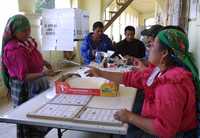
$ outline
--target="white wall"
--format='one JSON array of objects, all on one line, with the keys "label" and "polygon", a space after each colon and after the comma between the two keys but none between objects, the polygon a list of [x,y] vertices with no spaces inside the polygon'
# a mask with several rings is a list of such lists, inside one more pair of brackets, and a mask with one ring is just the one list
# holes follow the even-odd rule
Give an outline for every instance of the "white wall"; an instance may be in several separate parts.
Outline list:
[{"label": "white wall", "polygon": [[198,11],[197,15],[197,19],[189,22],[189,29],[188,34],[190,42],[190,50],[193,54],[195,59],[195,61],[198,67],[200,73],[200,3],[198,4],[198,8],[197,12]]},{"label": "white wall", "polygon": [[92,27],[93,23],[97,21],[101,21],[102,17],[102,0],[79,0],[79,8],[85,10],[87,10],[89,13],[89,23],[90,31],[92,31]]}]

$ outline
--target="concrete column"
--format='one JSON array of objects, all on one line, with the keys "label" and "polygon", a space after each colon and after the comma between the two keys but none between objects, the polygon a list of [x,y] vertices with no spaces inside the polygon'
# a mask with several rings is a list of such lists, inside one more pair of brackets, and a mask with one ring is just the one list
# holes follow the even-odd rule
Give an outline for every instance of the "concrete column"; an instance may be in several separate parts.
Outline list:
[{"label": "concrete column", "polygon": [[19,10],[22,12],[31,14],[29,13],[35,13],[35,4],[36,0],[18,0],[19,4]]},{"label": "concrete column", "polygon": [[89,16],[89,21],[90,31],[92,31],[92,27],[93,23],[97,21],[101,21],[102,19],[102,0],[79,0],[79,4],[78,4],[80,9],[86,10],[88,11],[90,15]]}]

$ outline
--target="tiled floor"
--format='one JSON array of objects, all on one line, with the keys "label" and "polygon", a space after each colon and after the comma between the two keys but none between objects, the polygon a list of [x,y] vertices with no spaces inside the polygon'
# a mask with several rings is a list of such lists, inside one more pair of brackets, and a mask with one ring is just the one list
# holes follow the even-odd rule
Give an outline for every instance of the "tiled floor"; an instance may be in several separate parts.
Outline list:
[{"label": "tiled floor", "polygon": [[[62,138],[110,138],[110,135],[106,134],[98,134],[86,132],[76,131],[67,131],[63,134]],[[16,125],[12,124],[2,123],[0,123],[0,138],[16,138]],[[2,114],[12,109],[12,107],[11,102],[6,98],[2,98],[4,99],[0,99],[0,114]],[[57,138],[57,129],[53,129],[47,134],[46,138]],[[120,136],[115,136],[112,138],[117,138]]]},{"label": "tiled floor", "polygon": [[[16,125],[14,124],[0,123],[0,136],[3,138],[15,138],[16,136]],[[6,112],[7,112],[12,109],[12,106],[10,100],[7,99],[9,98],[1,98],[0,101],[0,114],[2,114]]]}]

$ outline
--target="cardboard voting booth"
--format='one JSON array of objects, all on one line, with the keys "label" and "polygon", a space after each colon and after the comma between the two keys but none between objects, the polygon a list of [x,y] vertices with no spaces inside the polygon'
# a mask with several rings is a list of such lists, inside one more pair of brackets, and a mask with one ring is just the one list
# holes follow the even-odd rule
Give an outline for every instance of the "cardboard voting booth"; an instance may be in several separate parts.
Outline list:
[{"label": "cardboard voting booth", "polygon": [[83,38],[89,31],[89,16],[88,12],[78,9],[68,8],[64,8],[66,9],[45,9],[42,13],[42,50],[48,50],[67,51],[73,51],[74,40],[78,40],[83,39]]}]

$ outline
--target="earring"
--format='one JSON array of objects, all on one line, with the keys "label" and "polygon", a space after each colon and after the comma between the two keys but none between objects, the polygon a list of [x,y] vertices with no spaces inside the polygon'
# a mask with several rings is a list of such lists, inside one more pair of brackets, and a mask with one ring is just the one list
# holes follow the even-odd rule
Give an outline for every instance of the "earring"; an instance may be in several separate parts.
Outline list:
[{"label": "earring", "polygon": [[161,57],[160,62],[161,65],[165,65],[166,64],[166,60],[165,57]]}]

